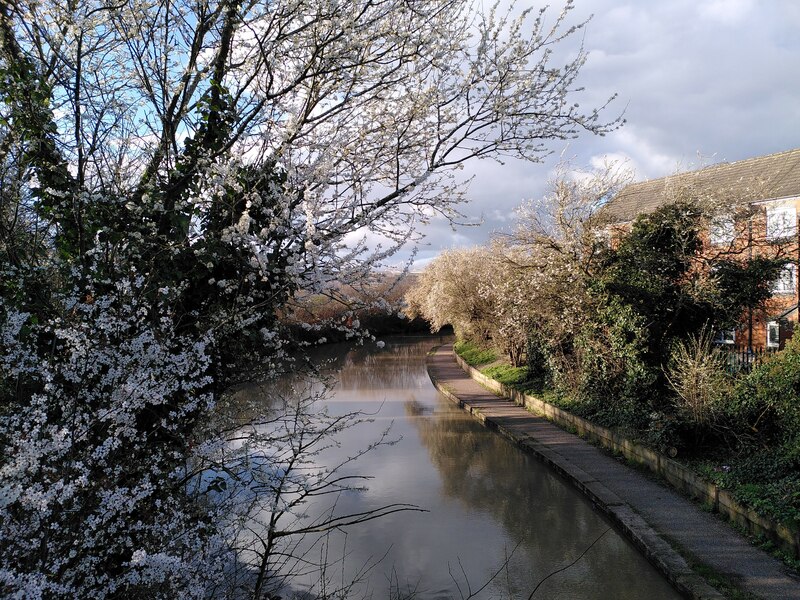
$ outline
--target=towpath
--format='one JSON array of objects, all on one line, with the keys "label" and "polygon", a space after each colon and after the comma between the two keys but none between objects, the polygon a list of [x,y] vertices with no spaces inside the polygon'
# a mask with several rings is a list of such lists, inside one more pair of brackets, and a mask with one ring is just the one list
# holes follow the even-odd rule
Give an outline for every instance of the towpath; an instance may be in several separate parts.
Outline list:
[{"label": "towpath", "polygon": [[800,599],[800,578],[793,574],[779,561],[753,546],[728,525],[670,488],[619,461],[584,440],[557,427],[548,421],[485,389],[466,374],[455,361],[451,345],[437,347],[428,358],[428,372],[437,388],[490,427],[494,427],[561,473],[588,496],[680,591],[693,598],[724,598],[697,572],[714,573],[748,595],[768,599]]}]

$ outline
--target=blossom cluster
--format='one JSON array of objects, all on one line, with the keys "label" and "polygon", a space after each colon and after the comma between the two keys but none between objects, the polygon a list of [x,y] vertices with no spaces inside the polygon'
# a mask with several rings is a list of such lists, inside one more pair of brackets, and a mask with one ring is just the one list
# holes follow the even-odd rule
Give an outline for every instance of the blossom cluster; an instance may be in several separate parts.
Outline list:
[{"label": "blossom cluster", "polygon": [[[255,381],[275,381],[299,353],[286,324],[294,301],[304,295],[333,295],[349,309],[333,326],[351,335],[360,328],[354,309],[385,304],[353,293],[415,236],[414,225],[439,217],[454,218],[467,186],[456,177],[464,161],[512,155],[536,162],[547,153],[546,140],[614,129],[621,121],[602,122],[598,110],[582,111],[571,101],[584,52],[558,66],[550,49],[583,27],[568,25],[569,1],[550,24],[541,13],[503,14],[497,5],[483,16],[461,1],[281,0],[267,2],[130,0],[123,3],[24,1],[0,5],[0,595],[14,597],[194,597],[232,594],[233,588],[263,598],[286,546],[279,541],[307,531],[284,527],[281,517],[302,513],[302,503],[285,500],[335,488],[335,471],[286,474],[285,463],[294,464],[344,424],[306,407],[277,403],[283,412],[245,410],[230,399],[236,390]],[[250,545],[237,543],[255,505],[264,509],[266,533]],[[322,529],[352,522],[332,518]],[[274,427],[256,428],[242,416]]]}]

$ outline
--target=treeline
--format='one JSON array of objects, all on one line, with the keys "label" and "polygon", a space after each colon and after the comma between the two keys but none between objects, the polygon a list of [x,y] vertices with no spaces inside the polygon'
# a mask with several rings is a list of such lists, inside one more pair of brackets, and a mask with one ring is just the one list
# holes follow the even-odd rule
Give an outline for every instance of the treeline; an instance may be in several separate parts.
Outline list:
[{"label": "treeline", "polygon": [[356,281],[331,285],[323,292],[297,294],[283,314],[282,321],[293,333],[293,339],[318,344],[322,340],[327,343],[344,341],[359,336],[371,337],[394,334],[420,334],[429,332],[429,323],[421,317],[409,317],[403,310],[405,303],[404,297],[415,284],[418,278],[418,274],[384,271],[373,273]]},{"label": "treeline", "polygon": [[794,516],[800,515],[797,472],[800,465],[800,339],[792,340],[784,351],[749,373],[737,373],[713,343],[713,332],[735,328],[744,314],[762,312],[772,293],[772,284],[788,261],[780,245],[766,251],[742,252],[740,248],[709,252],[703,234],[719,213],[733,208],[708,198],[693,198],[685,191],[676,191],[672,200],[652,213],[639,216],[623,234],[609,237],[610,228],[602,207],[622,183],[609,172],[592,177],[562,178],[548,198],[521,208],[516,232],[498,238],[488,246],[446,252],[431,263],[407,296],[412,314],[424,316],[434,329],[450,322],[459,338],[497,349],[515,367],[517,386],[547,393],[551,400],[602,425],[614,427],[657,448],[688,458],[721,457],[726,464],[719,474],[776,486],[775,493]]}]

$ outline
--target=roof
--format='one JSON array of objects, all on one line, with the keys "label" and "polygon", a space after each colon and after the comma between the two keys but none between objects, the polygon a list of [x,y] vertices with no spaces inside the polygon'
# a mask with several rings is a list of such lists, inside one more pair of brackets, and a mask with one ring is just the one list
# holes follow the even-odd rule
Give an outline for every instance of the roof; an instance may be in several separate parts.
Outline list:
[{"label": "roof", "polygon": [[800,148],[779,153],[728,163],[720,163],[701,169],[628,185],[606,205],[607,215],[612,222],[625,222],[633,220],[639,214],[650,212],[681,197],[688,198],[713,195],[734,197],[737,202],[746,203],[762,200],[800,196]]}]

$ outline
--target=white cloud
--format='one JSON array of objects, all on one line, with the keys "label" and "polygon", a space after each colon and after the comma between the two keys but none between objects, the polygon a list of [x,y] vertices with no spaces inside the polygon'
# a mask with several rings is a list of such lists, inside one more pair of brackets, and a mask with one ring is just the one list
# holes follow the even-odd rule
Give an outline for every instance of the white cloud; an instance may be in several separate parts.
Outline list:
[{"label": "white cloud", "polygon": [[[800,144],[800,81],[792,75],[800,71],[800,4],[794,0],[776,0],[760,3],[748,0],[644,2],[635,0],[591,0],[577,3],[570,22],[577,22],[595,13],[582,39],[590,55],[577,83],[586,88],[576,99],[585,107],[601,105],[615,92],[620,96],[607,115],[611,118],[624,109],[627,125],[603,138],[585,134],[570,142],[564,155],[577,167],[597,166],[604,156],[628,160],[638,179],[654,178],[714,162],[738,160],[790,149]],[[492,231],[507,227],[509,215],[522,200],[542,196],[567,144],[561,141],[551,144],[552,153],[541,165],[509,160],[504,166],[485,160],[466,169],[473,177],[464,211],[474,218],[484,217],[481,227],[461,229],[457,238],[444,222],[435,222],[424,229],[427,246],[422,246],[416,260],[419,265],[454,244],[471,245],[487,241]]]},{"label": "white cloud", "polygon": [[638,133],[636,127],[632,125],[614,133],[614,144],[617,150],[606,155],[595,155],[592,159],[592,166],[598,169],[601,165],[602,156],[609,156],[629,163],[637,180],[648,179],[665,175],[680,169],[681,165],[681,157],[670,154],[662,150],[649,141],[646,136]]},{"label": "white cloud", "polygon": [[755,3],[751,0],[712,0],[698,3],[698,12],[704,18],[726,24],[737,24],[742,22],[751,12]]}]

